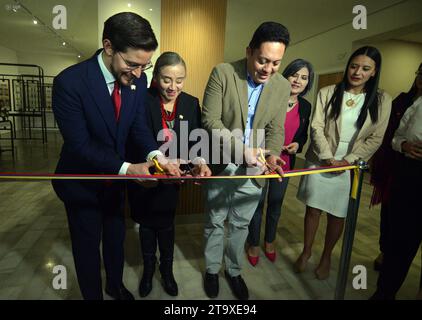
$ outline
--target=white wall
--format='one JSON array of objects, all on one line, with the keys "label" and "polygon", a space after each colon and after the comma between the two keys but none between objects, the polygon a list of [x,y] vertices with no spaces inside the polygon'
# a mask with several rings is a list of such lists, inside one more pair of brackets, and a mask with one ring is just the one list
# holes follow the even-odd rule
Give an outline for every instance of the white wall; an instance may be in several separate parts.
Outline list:
[{"label": "white wall", "polygon": [[[125,11],[131,11],[139,14],[148,20],[151,24],[159,43],[160,43],[161,17],[161,1],[157,0],[132,1],[132,7],[128,9],[127,4],[130,1],[119,2],[112,0],[98,0],[98,46],[102,48],[101,40],[104,21],[110,16],[118,12]],[[54,76],[64,69],[80,61],[82,61],[71,55],[37,54],[29,52],[16,52],[7,48],[0,46],[0,62],[9,62],[27,64],[35,64],[41,66],[44,70],[44,74]],[[35,69],[23,67],[14,69],[7,67],[11,74],[22,73],[30,74],[35,73]],[[154,61],[158,57],[159,47],[154,57]],[[88,59],[93,52],[83,59]],[[0,72],[2,71],[0,66]],[[151,7],[152,11],[149,10]]]},{"label": "white wall", "polygon": [[390,94],[394,98],[401,92],[407,92],[412,85],[415,79],[415,73],[422,61],[422,44],[408,42],[395,40],[387,40],[389,41],[371,42],[365,43],[363,44],[374,46],[380,50],[382,57],[382,68],[380,80],[380,87]]},{"label": "white wall", "polygon": [[[161,0],[124,1],[106,0],[98,0],[98,47],[102,48],[102,34],[104,22],[111,16],[120,12],[133,12],[138,14],[149,21],[157,39],[159,45],[152,59],[153,64],[159,56],[160,48],[161,18]],[[145,71],[149,82],[152,77],[152,69]],[[131,7],[126,6],[131,2]]]},{"label": "white wall", "polygon": [[[0,62],[3,63],[18,63],[17,53],[13,50],[10,49],[3,46],[0,46]],[[17,73],[17,67],[12,67],[0,66],[0,73],[15,74]]]},{"label": "white wall", "polygon": [[[301,42],[297,36],[302,30],[290,30],[293,42],[287,50],[282,62],[280,72],[290,62],[297,58],[303,58],[310,61],[319,75],[343,70],[349,56],[352,52],[354,42],[370,37],[414,25],[422,23],[422,1],[411,0],[368,15],[368,25],[366,30],[357,30],[353,29],[351,21],[355,15],[350,12],[350,23],[319,34]],[[227,19],[225,59],[233,60],[233,53],[244,53],[249,40],[252,35],[245,32],[251,29],[250,19],[253,19],[248,11],[248,6],[229,5],[227,12]],[[266,19],[285,23],[286,11],[274,10],[268,12]],[[303,7],[301,3],[295,4],[289,4],[289,20],[292,15],[301,20],[301,14],[291,9]],[[316,93],[313,89],[307,96],[310,101],[314,101]],[[303,19],[303,25],[308,26],[309,21]],[[258,11],[257,15],[263,15]],[[240,15],[246,18],[240,19]],[[241,45],[238,39],[242,39]],[[327,13],[331,9],[327,8]]]},{"label": "white wall", "polygon": [[[26,64],[33,64],[38,65],[43,68],[45,76],[55,76],[63,70],[68,67],[80,61],[78,58],[73,55],[66,56],[64,55],[51,55],[39,54],[27,52],[18,52],[17,56],[19,63]],[[19,70],[20,73],[31,74],[38,74],[35,68],[20,67]]]},{"label": "white wall", "polygon": [[[351,24],[346,25],[329,31],[307,40],[293,45],[287,50],[282,68],[289,62],[299,57],[309,60],[313,64],[315,69],[318,74],[324,74],[339,71],[343,71],[350,55],[353,49],[353,42],[357,41],[361,39],[399,29],[422,22],[422,1],[408,1],[401,4],[384,10],[368,16],[368,30],[357,30],[353,29]],[[307,96],[311,102],[315,101],[316,93],[313,89]],[[383,70],[388,70],[387,65]]]},{"label": "white wall", "polygon": [[[54,76],[67,67],[76,63],[79,61],[75,56],[71,55],[62,55],[40,54],[28,52],[17,52],[3,46],[0,46],[0,62],[8,63],[25,64],[33,64],[41,66],[44,70],[44,75],[49,75]],[[16,74],[20,73],[31,74],[36,73],[36,69],[24,67],[10,67],[0,66],[0,73]]]}]

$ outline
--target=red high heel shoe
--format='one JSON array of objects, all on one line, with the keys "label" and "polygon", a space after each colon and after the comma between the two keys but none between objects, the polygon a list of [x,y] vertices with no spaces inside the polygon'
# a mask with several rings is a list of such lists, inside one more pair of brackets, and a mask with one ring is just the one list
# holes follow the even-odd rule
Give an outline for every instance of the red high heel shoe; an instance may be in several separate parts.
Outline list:
[{"label": "red high heel shoe", "polygon": [[265,252],[267,251],[264,252],[266,257],[272,262],[274,263],[276,259],[276,251],[272,252]]},{"label": "red high heel shoe", "polygon": [[259,256],[254,257],[249,255],[247,252],[247,258],[250,264],[255,267],[258,264],[259,260]]}]

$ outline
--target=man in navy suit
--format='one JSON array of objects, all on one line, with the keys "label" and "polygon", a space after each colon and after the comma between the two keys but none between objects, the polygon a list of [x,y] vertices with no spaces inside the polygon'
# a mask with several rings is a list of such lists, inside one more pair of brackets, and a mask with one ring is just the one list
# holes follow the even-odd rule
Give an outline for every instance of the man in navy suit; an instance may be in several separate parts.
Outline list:
[{"label": "man in navy suit", "polygon": [[[155,139],[148,128],[144,114],[144,99],[146,95],[147,81],[143,71],[152,66],[150,60],[158,44],[149,22],[135,13],[122,12],[111,17],[104,23],[103,38],[103,49],[98,50],[92,58],[63,70],[55,79],[53,87],[53,110],[64,141],[56,173],[75,174],[149,174],[150,162],[134,164],[125,161],[125,147],[129,135],[136,144],[139,154],[143,159],[150,160],[156,157],[167,174],[180,176],[180,170],[176,165],[168,164],[158,149]],[[103,299],[101,269],[100,244],[102,240],[102,253],[106,275],[106,293],[115,299],[132,300],[133,296],[123,285],[124,246],[125,228],[123,209],[124,199],[124,182],[99,180],[53,180],[53,187],[59,198],[64,202],[68,219],[75,265],[79,285],[84,299]]]}]

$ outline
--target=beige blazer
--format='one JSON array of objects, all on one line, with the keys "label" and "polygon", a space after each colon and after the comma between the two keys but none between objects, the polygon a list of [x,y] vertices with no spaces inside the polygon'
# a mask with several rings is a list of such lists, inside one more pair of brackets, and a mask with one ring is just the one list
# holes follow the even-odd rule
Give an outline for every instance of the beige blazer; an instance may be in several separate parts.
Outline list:
[{"label": "beige blazer", "polygon": [[[331,109],[331,105],[326,111],[325,108],[334,92],[335,85],[331,85],[323,88],[319,91],[315,108],[311,123],[311,143],[305,156],[307,160],[316,163],[320,161],[333,158],[339,142],[341,125],[341,114],[337,120],[327,119]],[[350,151],[344,158],[344,159],[351,163],[361,158],[367,162],[380,146],[388,123],[391,110],[392,99],[388,93],[382,91],[381,96],[378,121],[373,125],[369,113],[365,121],[356,138]]]},{"label": "beige blazer", "polygon": [[[215,129],[228,129],[230,132],[236,128],[242,135],[236,136],[228,132],[225,133],[223,139],[227,139],[232,142],[231,157],[232,162],[235,163],[235,151],[234,144],[236,140],[241,140],[245,130],[248,113],[248,96],[247,77],[246,58],[232,63],[225,63],[217,65],[212,71],[208,81],[204,95],[202,113],[202,123],[204,128],[210,133]],[[284,140],[284,124],[291,87],[289,82],[280,74],[276,72],[268,81],[264,86],[258,102],[255,115],[252,126],[253,137],[252,146],[257,147],[263,147],[256,139],[257,135],[255,129],[265,129],[265,148],[270,150],[271,154],[279,156]],[[226,166],[220,166],[220,171]]]}]

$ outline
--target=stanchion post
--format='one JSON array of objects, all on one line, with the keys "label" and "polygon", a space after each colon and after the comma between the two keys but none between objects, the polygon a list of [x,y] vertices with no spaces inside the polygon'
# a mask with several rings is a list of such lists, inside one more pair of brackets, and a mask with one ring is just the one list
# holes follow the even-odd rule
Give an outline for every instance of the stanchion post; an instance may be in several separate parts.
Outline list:
[{"label": "stanchion post", "polygon": [[341,253],[335,293],[334,300],[344,300],[345,293],[349,269],[352,250],[356,226],[359,206],[362,187],[363,180],[365,171],[368,170],[368,165],[366,161],[361,160],[357,162],[358,167],[355,171],[349,203],[347,216],[346,219]]}]

